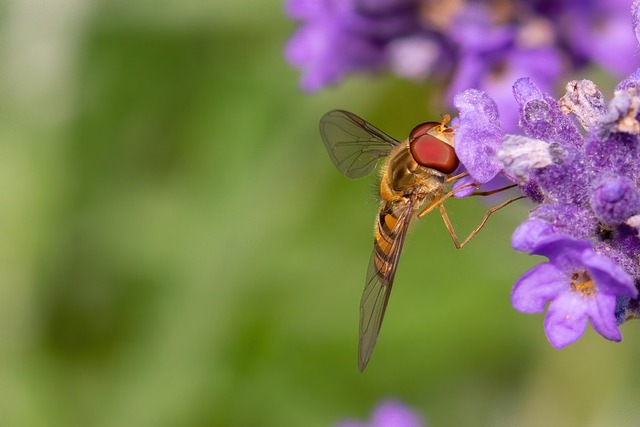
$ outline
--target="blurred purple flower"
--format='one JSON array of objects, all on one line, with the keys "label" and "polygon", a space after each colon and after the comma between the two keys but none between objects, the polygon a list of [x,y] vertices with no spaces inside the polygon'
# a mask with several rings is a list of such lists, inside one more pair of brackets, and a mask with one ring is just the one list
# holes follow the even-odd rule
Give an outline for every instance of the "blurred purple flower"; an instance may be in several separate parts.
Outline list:
[{"label": "blurred purple flower", "polygon": [[301,88],[309,92],[341,81],[349,74],[389,70],[399,76],[419,81],[429,80],[448,84],[450,100],[457,93],[470,87],[486,91],[498,104],[507,130],[515,130],[515,105],[511,96],[511,86],[514,79],[525,75],[544,92],[550,92],[561,77],[589,64],[595,64],[619,76],[630,73],[638,62],[628,60],[634,57],[636,41],[630,25],[629,4],[627,0],[589,0],[578,2],[571,0],[511,0],[496,2],[465,0],[448,2],[429,0],[287,0],[287,13],[301,25],[287,45],[286,55],[290,63],[302,70]]},{"label": "blurred purple flower", "polygon": [[377,70],[385,63],[385,46],[389,41],[411,33],[417,26],[415,2],[398,0],[391,1],[335,0],[290,0],[287,4],[287,10],[290,16],[303,21],[304,25],[296,32],[287,45],[286,56],[290,63],[303,69],[302,88],[308,91],[315,91],[329,84],[337,83],[350,73]]},{"label": "blurred purple flower", "polygon": [[588,240],[579,240],[563,235],[555,234],[543,239],[533,249],[530,253],[547,256],[551,262],[541,264],[533,268],[517,281],[512,292],[511,300],[515,309],[527,313],[544,313],[546,303],[550,301],[544,324],[546,334],[553,347],[561,348],[576,341],[584,333],[588,319],[597,332],[609,340],[620,341],[622,336],[617,326],[615,311],[617,297],[637,297],[638,292],[634,285],[633,279],[608,257],[596,253]]},{"label": "blurred purple flower", "polygon": [[632,1],[626,0],[586,0],[581,2],[571,1],[565,1],[566,6],[558,17],[558,21],[565,24],[557,26],[562,39],[566,40],[571,50],[571,57],[574,62],[591,62],[618,76],[622,76],[631,73],[638,65],[638,61],[630,61],[626,54],[626,48],[635,48],[636,40],[632,31],[632,18],[629,13]]},{"label": "blurred purple flower", "polygon": [[338,423],[336,427],[425,427],[426,425],[418,415],[406,406],[396,401],[387,400],[381,403],[374,410],[371,417],[371,421],[367,423],[352,420],[348,420]]}]

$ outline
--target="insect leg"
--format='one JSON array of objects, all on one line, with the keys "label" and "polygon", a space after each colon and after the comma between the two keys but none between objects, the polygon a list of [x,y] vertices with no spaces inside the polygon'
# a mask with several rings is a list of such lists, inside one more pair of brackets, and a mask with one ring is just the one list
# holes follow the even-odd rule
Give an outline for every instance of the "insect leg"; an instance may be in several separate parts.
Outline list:
[{"label": "insect leg", "polygon": [[426,215],[438,206],[442,204],[445,200],[453,196],[458,192],[468,188],[473,187],[478,188],[478,184],[472,184],[468,184],[451,191],[441,197],[434,200],[417,215],[418,218],[421,218]]},{"label": "insect leg", "polygon": [[[468,184],[456,189],[451,191],[440,198],[435,200],[423,209],[416,217],[421,218],[426,215],[447,199],[451,197],[456,193],[464,189],[472,187],[478,187],[478,184]],[[489,191],[481,192],[474,192],[468,196],[487,196],[495,194],[513,188],[517,186],[517,183],[512,185],[506,186],[501,188]],[[463,173],[450,178],[452,180],[464,175],[468,173],[463,171]],[[445,182],[449,182],[449,179],[448,180]]]},{"label": "insect leg", "polygon": [[455,181],[468,175],[469,174],[468,171],[465,171],[457,175],[449,177],[445,180],[445,183],[449,183],[453,181]]},{"label": "insect leg", "polygon": [[470,196],[487,196],[495,194],[504,191],[508,190],[517,186],[517,184],[514,184],[507,186],[497,189],[489,191],[481,192],[476,192],[469,195]]},{"label": "insect leg", "polygon": [[455,246],[459,249],[468,243],[480,230],[484,225],[488,219],[490,215],[506,206],[511,203],[526,197],[524,196],[517,196],[489,209],[485,214],[484,218],[480,223],[469,235],[463,242],[460,242],[456,235],[455,231],[452,225],[445,208],[443,204],[439,204],[439,209],[442,217],[445,223],[446,228],[451,236]]}]

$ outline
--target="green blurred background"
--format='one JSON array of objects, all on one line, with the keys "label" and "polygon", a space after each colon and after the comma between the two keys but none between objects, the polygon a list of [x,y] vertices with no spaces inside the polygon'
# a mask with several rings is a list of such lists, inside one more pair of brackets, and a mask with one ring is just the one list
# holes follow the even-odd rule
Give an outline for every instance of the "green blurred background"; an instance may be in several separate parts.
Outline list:
[{"label": "green blurred background", "polygon": [[[611,344],[590,330],[581,341],[562,351],[553,350],[544,337],[541,316],[526,316],[510,308],[509,293],[515,279],[538,261],[509,248],[509,234],[527,214],[525,203],[498,212],[472,244],[457,252],[437,214],[417,222],[410,233],[377,349],[364,375],[358,372],[356,360],[358,306],[371,246],[375,201],[372,179],[349,181],[333,169],[317,133],[317,119],[330,108],[348,108],[400,138],[417,123],[448,112],[425,88],[389,78],[353,78],[340,87],[309,96],[297,89],[298,73],[283,62],[283,45],[296,26],[285,18],[281,1],[175,1],[4,0],[0,5],[0,230],[4,244],[0,245],[0,426],[194,426],[329,426],[348,417],[364,419],[381,399],[394,397],[413,407],[434,426],[628,426],[640,424],[636,365],[640,351],[640,333],[635,323],[623,326],[624,343]],[[476,199],[449,203],[456,228],[469,231],[488,208]]]}]

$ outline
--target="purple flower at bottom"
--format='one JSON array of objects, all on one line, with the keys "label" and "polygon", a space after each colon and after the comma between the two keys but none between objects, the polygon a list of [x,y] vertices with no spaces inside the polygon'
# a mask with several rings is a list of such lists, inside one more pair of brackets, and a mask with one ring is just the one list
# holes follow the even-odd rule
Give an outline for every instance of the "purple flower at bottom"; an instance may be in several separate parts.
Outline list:
[{"label": "purple flower at bottom", "polygon": [[550,301],[544,323],[545,332],[552,345],[559,349],[578,340],[585,331],[588,320],[599,334],[612,341],[619,341],[623,338],[617,326],[616,313],[616,297],[636,298],[638,293],[632,278],[607,256],[596,253],[588,240],[576,239],[563,235],[555,234],[543,239],[533,249],[531,253],[548,257],[550,262],[541,264],[530,270],[516,282],[510,298],[515,309],[527,313],[544,313],[546,303]]},{"label": "purple flower at bottom", "polygon": [[365,423],[357,421],[349,420],[338,423],[336,427],[426,427],[426,425],[418,415],[406,406],[396,401],[388,400],[380,403],[374,410],[369,423]]}]

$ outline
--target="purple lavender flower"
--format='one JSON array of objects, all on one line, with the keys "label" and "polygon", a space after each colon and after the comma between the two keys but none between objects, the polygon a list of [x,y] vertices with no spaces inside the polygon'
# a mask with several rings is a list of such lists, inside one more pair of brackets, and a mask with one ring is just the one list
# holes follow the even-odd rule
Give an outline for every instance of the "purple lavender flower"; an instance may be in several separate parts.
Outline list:
[{"label": "purple lavender flower", "polygon": [[339,427],[425,427],[426,425],[418,415],[406,406],[396,401],[384,401],[374,410],[370,423],[365,423],[352,420],[344,421],[336,425]]},{"label": "purple lavender flower", "polygon": [[551,301],[544,324],[546,334],[553,347],[561,348],[576,341],[584,333],[588,319],[597,332],[609,340],[619,341],[623,338],[617,326],[615,309],[617,297],[637,297],[637,290],[631,277],[609,258],[596,253],[588,240],[580,240],[558,234],[554,234],[543,239],[535,245],[531,253],[548,257],[551,262],[540,264],[532,269],[516,282],[511,298],[514,308],[525,313],[537,313],[544,312],[546,303]]},{"label": "purple lavender flower", "polygon": [[[456,96],[455,103],[460,112],[455,140],[456,150],[475,183],[481,183],[496,174],[516,183],[525,195],[536,204],[526,221],[517,228],[512,237],[512,248],[547,257],[550,261],[536,266],[517,281],[512,292],[512,305],[525,313],[542,313],[548,305],[544,326],[548,339],[558,349],[578,340],[589,321],[595,330],[609,340],[619,341],[622,337],[618,326],[629,319],[640,318],[638,291],[640,284],[640,148],[640,69],[621,81],[609,103],[593,82],[586,80],[568,82],[565,95],[558,100],[548,94],[527,77],[518,79],[513,86],[513,94],[517,103],[520,133],[506,133],[499,126],[495,104],[489,96],[477,90],[466,90]],[[640,35],[640,2],[634,2],[632,12],[635,34]]]},{"label": "purple lavender flower", "polygon": [[290,63],[302,69],[302,88],[307,91],[314,91],[339,82],[350,74],[388,70],[399,76],[418,81],[428,80],[448,84],[450,100],[458,92],[471,87],[485,91],[495,100],[502,112],[502,118],[508,130],[515,129],[514,103],[511,97],[511,84],[517,78],[525,75],[544,92],[549,92],[562,76],[589,64],[595,64],[619,76],[630,73],[633,65],[629,60],[635,53],[635,41],[630,27],[629,4],[627,0],[588,0],[580,2],[569,0],[512,0],[496,2],[473,0],[450,2],[436,2],[428,0],[287,0],[287,13],[300,22],[300,26],[287,45],[286,56]]},{"label": "purple lavender flower", "polygon": [[487,137],[481,137],[484,125],[497,123],[495,105],[489,97],[476,90],[465,91],[455,98],[460,112],[455,143],[461,159],[474,159],[465,165],[477,182],[482,182],[475,166],[481,164],[480,173],[490,169],[486,165],[493,165],[490,176],[496,172],[518,184],[525,194],[538,205],[513,235],[512,245],[515,249],[549,257],[549,261],[534,268],[517,281],[512,294],[514,308],[527,313],[544,312],[546,302],[550,302],[545,322],[545,331],[551,343],[558,349],[576,341],[584,333],[588,319],[596,331],[608,339],[618,341],[622,338],[617,324],[639,316],[636,283],[640,283],[640,237],[640,190],[638,186],[640,129],[631,122],[637,120],[640,98],[635,88],[640,86],[635,73],[621,84],[612,102],[608,104],[592,82],[569,82],[565,96],[558,101],[543,92],[527,78],[518,79],[512,88],[519,106],[520,126],[524,134],[505,134],[499,142],[500,130],[490,128]]}]

